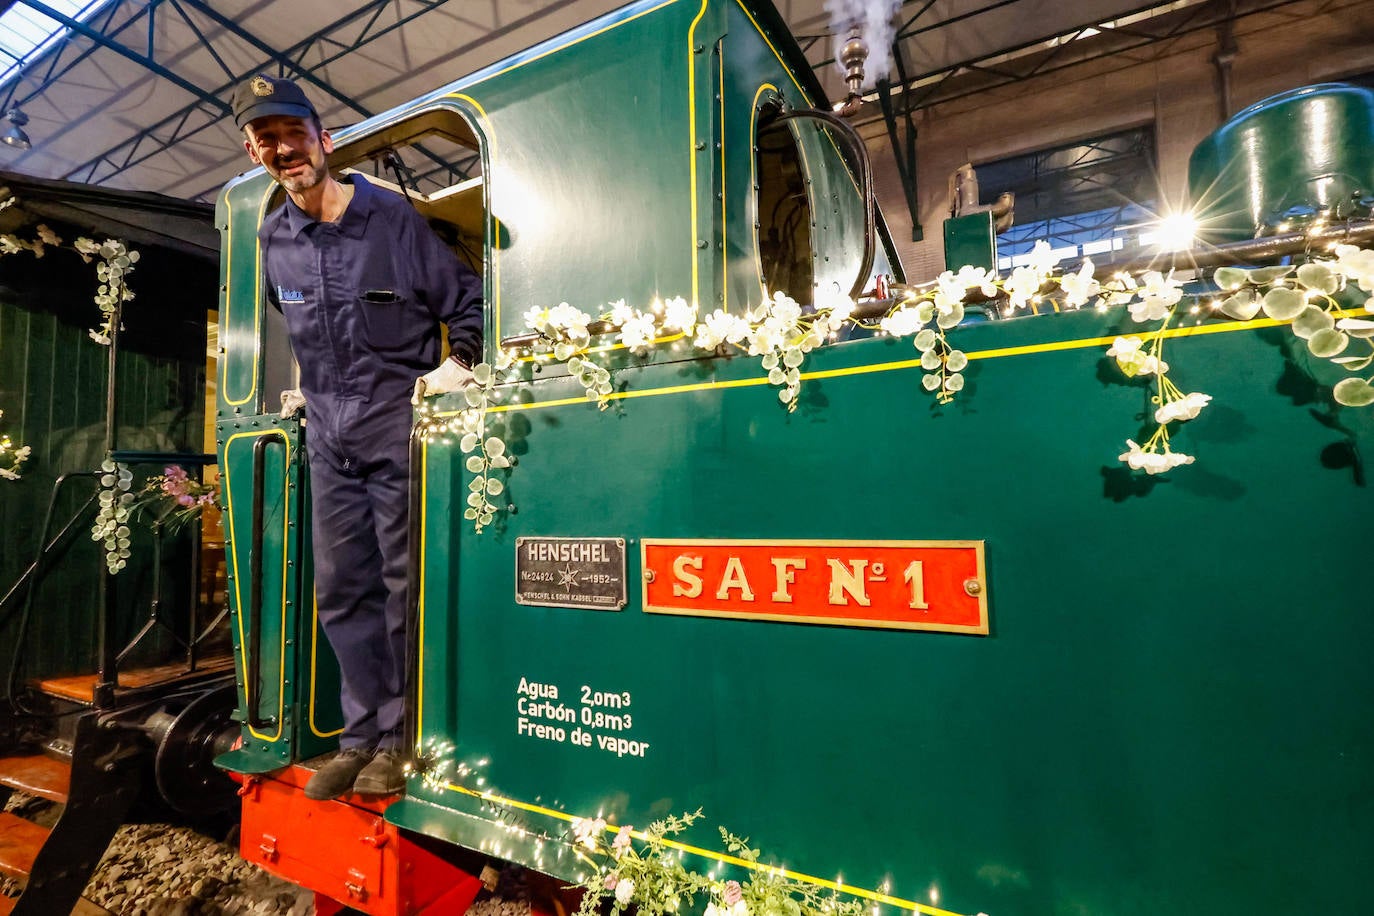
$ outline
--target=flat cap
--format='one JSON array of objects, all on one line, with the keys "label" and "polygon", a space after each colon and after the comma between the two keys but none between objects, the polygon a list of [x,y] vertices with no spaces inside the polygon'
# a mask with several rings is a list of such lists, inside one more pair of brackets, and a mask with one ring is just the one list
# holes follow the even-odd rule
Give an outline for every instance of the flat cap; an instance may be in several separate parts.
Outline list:
[{"label": "flat cap", "polygon": [[305,118],[316,116],[315,109],[299,86],[289,79],[257,74],[237,86],[232,99],[232,109],[236,126],[241,129],[254,119],[275,115]]}]

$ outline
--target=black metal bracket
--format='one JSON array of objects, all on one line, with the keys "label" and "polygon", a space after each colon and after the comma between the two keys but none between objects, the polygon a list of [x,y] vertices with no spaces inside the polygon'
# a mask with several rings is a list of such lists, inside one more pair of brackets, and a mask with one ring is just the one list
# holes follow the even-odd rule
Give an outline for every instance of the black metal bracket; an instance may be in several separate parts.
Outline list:
[{"label": "black metal bracket", "polygon": [[36,857],[27,885],[12,911],[17,916],[48,916],[71,911],[110,841],[138,797],[140,781],[150,749],[146,739],[110,721],[104,724],[97,713],[91,711],[79,717],[73,745],[70,793],[64,810]]},{"label": "black metal bracket", "polygon": [[[895,100],[891,82],[885,79],[877,83],[877,94],[906,201],[912,228],[912,241],[923,241],[923,230],[920,219],[917,179],[917,129],[912,114],[913,108],[909,98],[910,90],[906,89]],[[901,86],[905,87],[909,85],[900,42],[894,42],[892,49],[893,60],[897,69]],[[899,117],[903,133],[899,138]]]}]

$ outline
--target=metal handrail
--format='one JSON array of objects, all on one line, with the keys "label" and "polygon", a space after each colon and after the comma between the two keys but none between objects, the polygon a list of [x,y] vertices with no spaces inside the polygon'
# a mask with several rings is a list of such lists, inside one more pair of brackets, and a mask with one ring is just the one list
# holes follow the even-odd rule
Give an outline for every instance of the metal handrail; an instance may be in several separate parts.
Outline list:
[{"label": "metal handrail", "polygon": [[21,713],[27,713],[18,701],[18,684],[34,599],[43,562],[67,537],[71,530],[84,516],[98,498],[98,486],[70,518],[56,536],[48,538],[59,493],[68,480],[78,478],[90,478],[98,480],[102,474],[99,470],[63,473],[54,482],[47,508],[39,535],[39,545],[34,559],[0,601],[0,609],[30,580],[22,609],[7,679],[7,698],[12,709]]},{"label": "metal handrail", "polygon": [[275,437],[265,434],[254,441],[252,465],[253,477],[252,521],[252,538],[250,558],[250,616],[245,665],[245,694],[249,726],[253,729],[275,727],[276,717],[263,717],[258,713],[261,700],[261,660],[263,593],[263,539],[265,472],[266,450]]},{"label": "metal handrail", "polygon": [[418,617],[420,594],[421,535],[423,455],[421,425],[417,424],[413,427],[409,441],[406,603],[405,676],[403,688],[404,727],[403,744],[408,753],[414,753],[418,734],[418,711],[420,699],[418,692],[420,656]]}]

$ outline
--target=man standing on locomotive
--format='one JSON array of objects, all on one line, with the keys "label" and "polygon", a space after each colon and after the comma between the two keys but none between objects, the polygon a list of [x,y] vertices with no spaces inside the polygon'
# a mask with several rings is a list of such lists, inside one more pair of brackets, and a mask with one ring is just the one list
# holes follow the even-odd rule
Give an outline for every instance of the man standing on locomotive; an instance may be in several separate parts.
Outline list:
[{"label": "man standing on locomotive", "polygon": [[[300,374],[300,391],[282,393],[284,417],[308,403],[311,423],[307,440],[312,492],[314,572],[319,619],[340,663],[344,725],[339,754],[316,773],[304,789],[308,799],[329,799],[345,794],[384,795],[402,791],[407,750],[403,748],[409,439],[413,404],[423,395],[459,389],[473,377],[469,367],[479,354],[483,327],[482,280],[457,259],[406,200],[355,175],[339,181],[327,169],[334,142],[302,90],[292,81],[258,74],[237,88],[232,105],[236,125],[245,132],[245,151],[286,190],[287,201],[264,219],[259,235],[268,298],[284,315]],[[446,325],[452,355],[441,363],[440,321]]]}]

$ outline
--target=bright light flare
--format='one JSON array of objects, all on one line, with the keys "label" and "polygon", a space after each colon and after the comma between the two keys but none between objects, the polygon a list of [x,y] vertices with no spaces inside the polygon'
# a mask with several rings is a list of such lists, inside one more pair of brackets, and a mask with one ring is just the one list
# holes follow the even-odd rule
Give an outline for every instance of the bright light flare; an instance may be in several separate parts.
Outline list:
[{"label": "bright light flare", "polygon": [[1194,246],[1199,223],[1191,212],[1181,212],[1167,215],[1161,219],[1152,235],[1155,246],[1162,252],[1171,252],[1187,250]]}]

